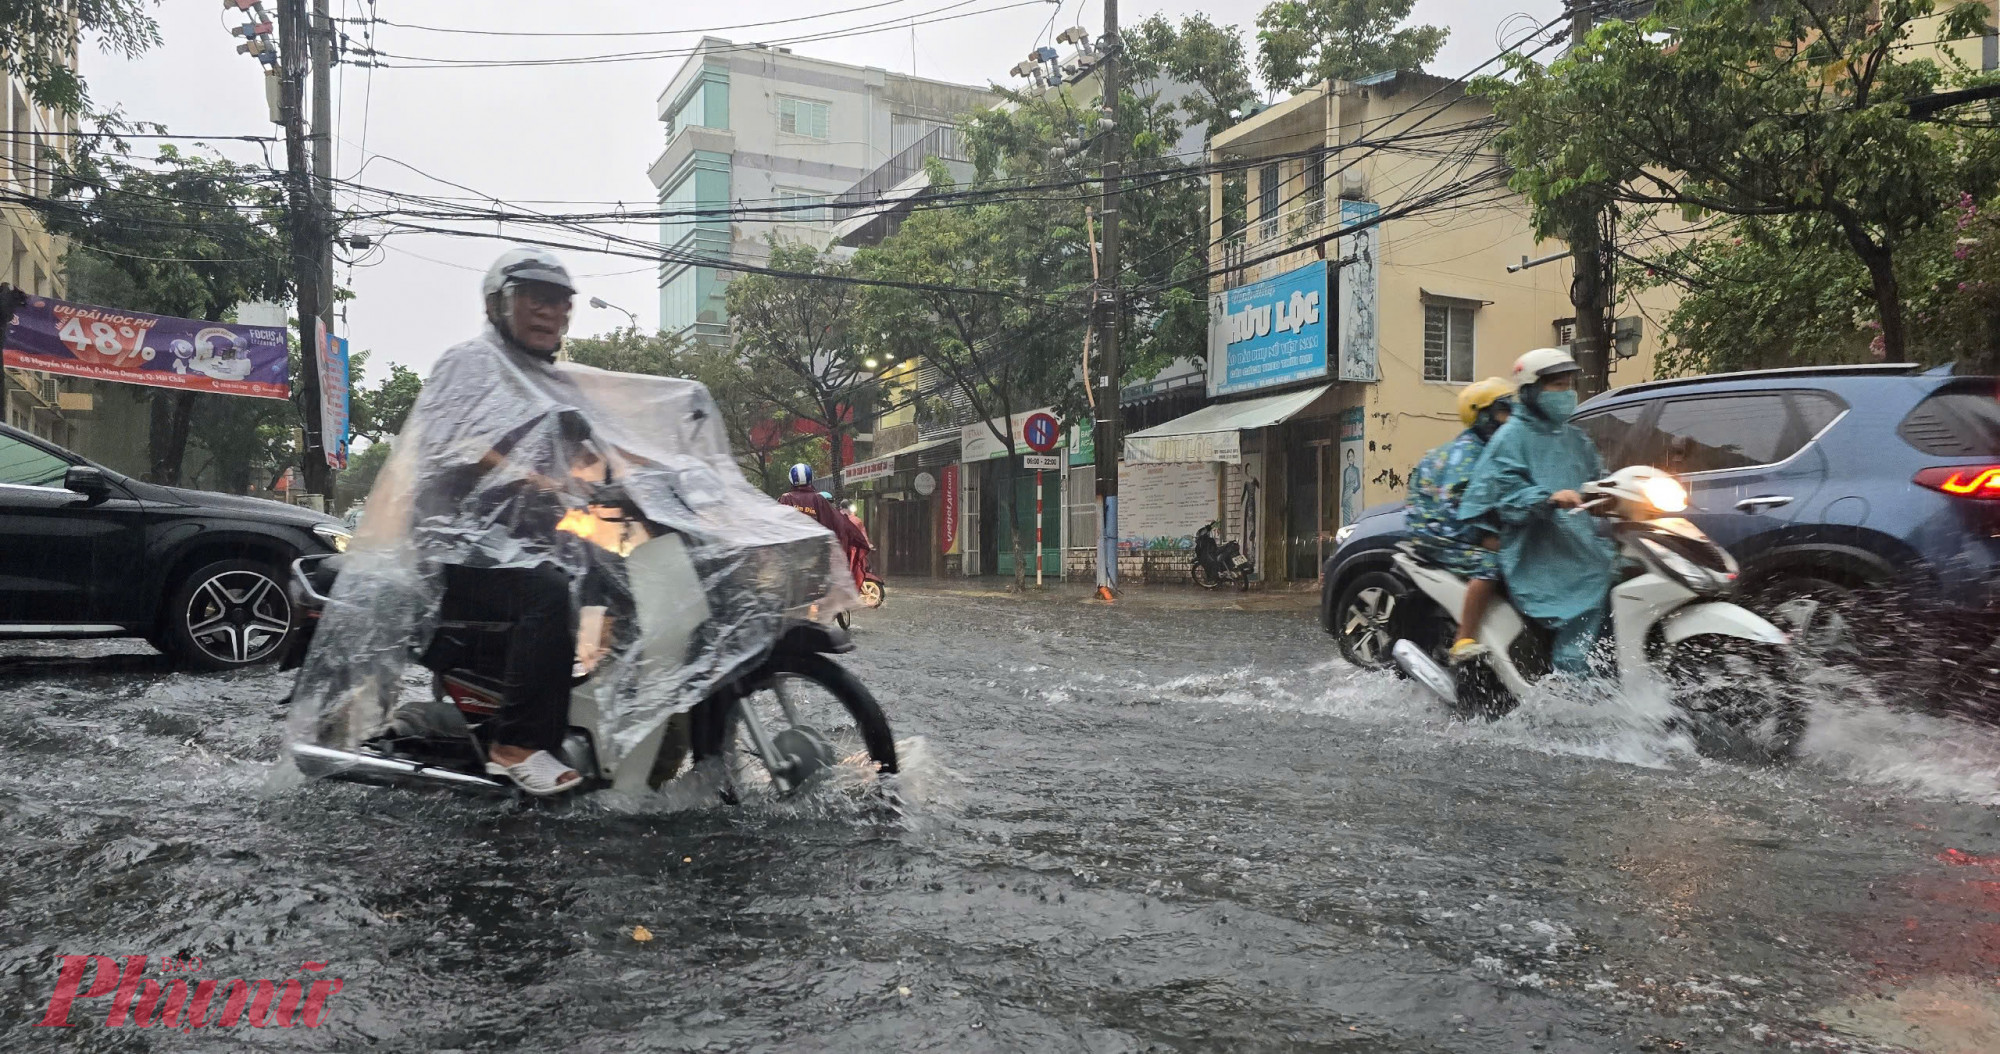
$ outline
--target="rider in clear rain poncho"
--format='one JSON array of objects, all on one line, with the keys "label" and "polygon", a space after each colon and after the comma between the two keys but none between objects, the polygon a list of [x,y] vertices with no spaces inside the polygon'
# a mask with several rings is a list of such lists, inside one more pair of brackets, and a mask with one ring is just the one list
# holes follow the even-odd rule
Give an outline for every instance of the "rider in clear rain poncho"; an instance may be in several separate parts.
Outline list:
[{"label": "rider in clear rain poncho", "polygon": [[1588,513],[1579,511],[1581,486],[1606,474],[1604,463],[1591,438],[1568,420],[1576,407],[1575,381],[1581,368],[1565,351],[1542,348],[1525,354],[1514,365],[1513,378],[1518,390],[1515,412],[1487,444],[1456,511],[1461,521],[1496,520],[1501,531],[1500,568],[1515,607],[1554,631],[1552,662],[1559,672],[1586,674],[1590,652],[1601,633],[1616,568],[1616,550]]},{"label": "rider in clear rain poncho", "polygon": [[[730,454],[719,414],[705,387],[691,380],[611,373],[555,360],[575,290],[564,267],[547,251],[520,247],[502,255],[483,283],[489,324],[479,336],[447,350],[432,373],[367,502],[368,512],[342,564],[295,689],[290,735],[297,741],[350,749],[386,729],[397,714],[404,669],[427,646],[440,617],[511,622],[508,653],[509,706],[487,725],[489,771],[506,776],[533,794],[561,793],[579,778],[554,756],[566,731],[572,673],[590,672],[610,740],[598,748],[619,757],[664,722],[758,660],[780,633],[786,613],[839,611],[858,602],[833,535],[750,486]],[[633,646],[633,607],[621,554],[663,532],[678,536],[701,579],[703,595],[688,600],[709,613],[684,657],[645,656]],[[645,521],[627,525],[592,512],[615,495],[637,507]],[[579,609],[603,614],[589,621],[593,638],[578,643]]]}]

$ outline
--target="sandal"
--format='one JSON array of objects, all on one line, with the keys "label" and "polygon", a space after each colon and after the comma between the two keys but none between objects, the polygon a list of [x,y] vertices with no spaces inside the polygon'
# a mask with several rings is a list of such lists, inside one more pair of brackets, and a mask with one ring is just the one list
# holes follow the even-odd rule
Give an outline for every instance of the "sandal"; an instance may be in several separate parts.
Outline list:
[{"label": "sandal", "polygon": [[505,776],[528,794],[539,796],[551,796],[575,789],[583,783],[582,775],[547,751],[540,749],[518,764],[506,765],[489,759],[485,770],[492,775]]}]

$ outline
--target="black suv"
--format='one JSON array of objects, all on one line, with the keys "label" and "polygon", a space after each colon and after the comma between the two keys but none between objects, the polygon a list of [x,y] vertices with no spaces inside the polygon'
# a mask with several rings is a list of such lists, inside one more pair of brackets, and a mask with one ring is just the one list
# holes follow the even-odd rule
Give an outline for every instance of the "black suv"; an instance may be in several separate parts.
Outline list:
[{"label": "black suv", "polygon": [[224,670],[265,662],[279,656],[296,623],[285,585],[288,566],[298,556],[343,551],[351,533],[333,517],[267,500],[153,485],[130,479],[17,429],[0,424],[0,638],[142,637],[195,669]]}]

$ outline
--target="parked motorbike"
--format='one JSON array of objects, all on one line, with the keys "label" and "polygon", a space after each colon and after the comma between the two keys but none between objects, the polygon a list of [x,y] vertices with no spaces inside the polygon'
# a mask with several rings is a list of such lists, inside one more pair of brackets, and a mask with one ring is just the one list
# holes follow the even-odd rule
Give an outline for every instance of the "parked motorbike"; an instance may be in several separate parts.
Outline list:
[{"label": "parked motorbike", "polygon": [[1198,529],[1190,571],[1193,581],[1204,588],[1213,589],[1226,582],[1235,581],[1242,589],[1247,589],[1253,570],[1251,561],[1242,554],[1240,542],[1236,541],[1218,544],[1213,535],[1220,526],[1220,521],[1212,521]]},{"label": "parked motorbike", "polygon": [[[807,617],[830,572],[826,546],[817,542],[778,554],[755,574],[782,567],[794,576],[794,607],[765,651],[688,710],[663,723],[611,764],[606,706],[617,689],[579,661],[561,759],[586,779],[578,793],[606,789],[640,794],[713,761],[725,800],[735,801],[750,783],[762,781],[778,794],[789,794],[839,769],[890,775],[899,768],[893,734],[875,699],[855,677],[830,657],[853,650],[845,632]],[[512,793],[510,781],[486,774],[486,722],[508,704],[504,674],[509,623],[444,620],[414,660],[433,672],[432,697],[397,708],[389,727],[351,751],[297,741],[289,746],[293,760],[305,774],[373,783],[432,785],[477,792]],[[700,576],[680,536],[648,520],[612,486],[600,491],[575,532],[621,554],[630,601],[607,615],[625,629],[617,647],[636,648],[644,661],[676,666],[695,659],[697,632],[711,616]],[[337,555],[295,560],[290,591],[305,622],[282,665],[300,666],[339,569]]]},{"label": "parked motorbike", "polygon": [[[1738,569],[1733,557],[1688,520],[1670,515],[1686,509],[1686,490],[1670,475],[1652,467],[1634,466],[1582,487],[1583,508],[1556,515],[1598,515],[1607,520],[1624,559],[1637,571],[1612,588],[1610,607],[1618,692],[1630,698],[1667,698],[1704,751],[1784,756],[1805,730],[1804,704],[1798,697],[1786,632],[1728,598]],[[1485,657],[1450,668],[1446,659],[1468,584],[1460,577],[1423,561],[1407,546],[1393,558],[1397,568],[1432,603],[1407,606],[1392,654],[1396,668],[1442,698],[1462,716],[1500,717],[1514,708],[1549,667],[1549,633],[1508,604],[1491,604],[1473,636],[1488,649]]]}]

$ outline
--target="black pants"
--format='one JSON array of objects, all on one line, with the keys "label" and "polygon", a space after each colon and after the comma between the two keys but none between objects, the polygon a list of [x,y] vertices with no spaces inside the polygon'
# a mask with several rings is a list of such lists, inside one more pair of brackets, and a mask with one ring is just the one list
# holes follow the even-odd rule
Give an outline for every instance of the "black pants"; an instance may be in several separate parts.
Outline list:
[{"label": "black pants", "polygon": [[546,563],[531,569],[513,568],[477,569],[447,564],[441,616],[449,620],[510,622],[504,674],[508,704],[485,725],[488,743],[555,752],[560,748],[568,727],[568,709],[577,633],[568,573]]}]

